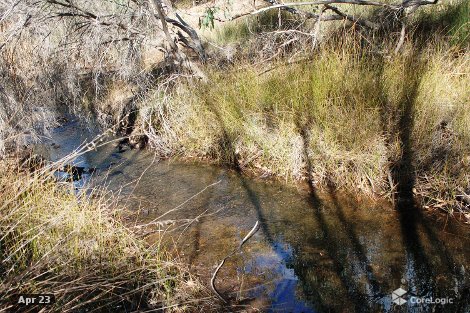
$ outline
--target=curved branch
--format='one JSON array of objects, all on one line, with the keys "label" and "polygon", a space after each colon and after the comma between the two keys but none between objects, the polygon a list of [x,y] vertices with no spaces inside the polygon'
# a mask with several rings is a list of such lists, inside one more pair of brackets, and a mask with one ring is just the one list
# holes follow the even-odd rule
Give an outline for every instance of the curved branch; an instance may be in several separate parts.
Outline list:
[{"label": "curved branch", "polygon": [[[376,6],[383,7],[395,10],[400,10],[405,8],[412,7],[435,4],[439,1],[437,0],[430,1],[426,0],[411,0],[400,3],[393,4],[389,4],[381,2],[365,0],[321,0],[304,2],[279,3],[274,0],[264,0],[272,5],[268,7],[262,8],[251,13],[252,14],[257,14],[269,10],[278,8],[287,10],[292,13],[299,14],[300,11],[292,7],[299,6],[328,5],[335,4],[347,4],[369,6]],[[303,13],[312,14],[307,12],[301,12]]]},{"label": "curved branch", "polygon": [[219,271],[222,267],[227,259],[232,256],[236,254],[237,252],[241,251],[243,245],[258,231],[259,227],[259,221],[256,221],[255,225],[253,227],[250,231],[244,238],[239,245],[237,249],[234,250],[221,261],[214,272],[211,278],[211,286],[214,292],[220,299],[226,303],[228,303],[227,302],[223,296],[219,293],[215,285],[215,283],[216,277]]}]

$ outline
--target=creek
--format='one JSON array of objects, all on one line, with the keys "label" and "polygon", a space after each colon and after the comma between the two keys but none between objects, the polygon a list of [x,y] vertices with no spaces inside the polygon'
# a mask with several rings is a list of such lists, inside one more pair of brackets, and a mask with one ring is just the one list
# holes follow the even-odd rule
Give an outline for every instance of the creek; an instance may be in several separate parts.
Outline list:
[{"label": "creek", "polygon": [[[431,215],[412,207],[407,215],[398,211],[387,201],[374,201],[328,189],[319,192],[277,182],[249,178],[229,169],[201,162],[174,160],[156,160],[152,151],[118,148],[115,142],[80,156],[74,160],[74,165],[97,169],[83,175],[76,183],[77,188],[92,185],[104,186],[119,194],[123,206],[138,213],[138,221],[143,224],[153,221],[164,214],[159,220],[173,222],[161,224],[157,230],[146,237],[150,240],[158,240],[163,236],[175,245],[181,258],[209,285],[211,275],[218,263],[237,246],[258,220],[260,227],[254,236],[244,244],[241,252],[228,259],[217,275],[216,288],[225,296],[238,304],[229,310],[255,309],[270,312],[470,312],[470,241],[468,229],[445,216]],[[52,131],[51,138],[35,148],[37,152],[52,160],[58,160],[95,136],[93,131],[72,120]],[[419,303],[435,299],[447,298],[447,303]],[[407,294],[392,296],[392,292],[401,287]],[[158,226],[153,224],[146,230],[155,230]]]}]

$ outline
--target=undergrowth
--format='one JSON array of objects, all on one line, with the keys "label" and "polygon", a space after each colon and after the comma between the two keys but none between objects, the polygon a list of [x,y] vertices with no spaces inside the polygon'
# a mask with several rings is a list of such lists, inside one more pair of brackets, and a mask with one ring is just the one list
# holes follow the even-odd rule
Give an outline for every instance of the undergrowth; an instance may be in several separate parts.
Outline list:
[{"label": "undergrowth", "polygon": [[[48,173],[32,173],[21,171],[10,165],[2,164],[2,174],[0,178],[0,258],[2,262],[0,268],[0,293],[2,297],[0,311],[27,310],[13,305],[13,296],[19,294],[54,294],[57,303],[44,309],[54,312],[111,312],[142,309],[184,310],[189,300],[195,301],[194,296],[203,294],[199,283],[189,275],[184,266],[157,244],[151,245],[142,240],[124,224],[115,199],[95,193],[77,193],[69,183],[57,184]],[[33,306],[29,310],[34,312],[38,307]]]},{"label": "undergrowth", "polygon": [[[311,178],[317,186],[334,185],[338,187],[391,197],[396,187],[391,178],[394,172],[411,172],[415,180],[414,193],[423,199],[425,204],[440,205],[444,202],[449,210],[463,207],[454,201],[459,192],[467,192],[470,187],[469,166],[470,82],[468,77],[469,55],[442,38],[435,37],[423,42],[412,37],[421,35],[416,31],[406,42],[399,54],[377,53],[375,47],[365,45],[361,38],[352,36],[333,39],[322,46],[314,55],[289,64],[283,59],[257,66],[247,62],[239,62],[223,71],[212,67],[208,83],[189,83],[177,89],[169,101],[151,98],[143,104],[149,113],[156,108],[167,113],[154,120],[151,140],[165,146],[164,150],[185,156],[207,158],[265,176],[273,176],[289,181]],[[401,165],[405,154],[413,160],[406,169]],[[389,44],[388,52],[395,48]]]}]

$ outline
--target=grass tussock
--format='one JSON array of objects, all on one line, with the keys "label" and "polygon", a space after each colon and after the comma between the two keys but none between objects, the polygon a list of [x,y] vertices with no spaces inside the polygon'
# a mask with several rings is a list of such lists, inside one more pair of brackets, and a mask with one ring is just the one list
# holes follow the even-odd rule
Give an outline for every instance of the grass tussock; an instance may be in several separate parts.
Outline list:
[{"label": "grass tussock", "polygon": [[[424,47],[409,39],[398,56],[378,54],[364,47],[360,40],[346,38],[323,46],[314,57],[293,64],[271,63],[268,68],[244,65],[234,66],[226,72],[213,71],[208,84],[189,84],[176,92],[172,100],[172,108],[164,118],[165,128],[157,128],[155,140],[170,144],[169,149],[184,155],[215,159],[222,163],[236,164],[240,169],[290,180],[310,178],[317,186],[333,184],[340,188],[359,189],[367,193],[388,194],[394,187],[389,178],[395,171],[411,171],[416,179],[415,192],[436,204],[436,199],[455,199],[456,191],[470,188],[468,153],[470,146],[468,127],[470,123],[469,60],[468,53],[455,55],[456,50],[441,42],[435,41]],[[405,154],[413,160],[404,169],[401,160]]]},{"label": "grass tussock", "polygon": [[[115,4],[101,5],[85,0],[78,4],[111,19],[100,25],[87,21],[86,32],[69,42],[67,34],[74,33],[77,21],[60,28],[46,17],[55,11],[38,10],[33,18],[45,36],[36,36],[33,28],[28,28],[19,42],[21,49],[14,45],[5,46],[0,56],[4,62],[0,66],[5,92],[0,95],[0,155],[20,142],[28,143],[39,124],[52,125],[53,105],[65,103],[85,116],[92,115],[105,126],[119,122],[125,135],[145,133],[156,150],[163,156],[179,155],[206,158],[233,165],[243,170],[287,180],[309,179],[318,185],[333,184],[340,188],[359,189],[367,193],[390,195],[394,192],[401,173],[411,172],[414,191],[434,203],[453,200],[461,193],[470,193],[469,160],[469,40],[469,1],[452,1],[424,8],[407,18],[404,45],[394,53],[402,30],[399,16],[387,10],[347,7],[347,12],[355,17],[368,18],[381,25],[379,30],[366,30],[345,20],[319,26],[291,14],[274,10],[229,23],[214,31],[217,53],[209,50],[208,83],[191,81],[180,84],[181,73],[168,74],[164,67],[158,69],[154,38],[141,41],[126,37],[116,41],[115,34],[109,32],[116,18],[136,27],[146,34],[153,33],[153,22],[143,17],[135,20]],[[10,19],[6,19],[1,26],[14,33]],[[137,13],[142,8],[136,4],[131,9]],[[35,7],[26,6],[19,16]],[[45,47],[35,54],[35,46]],[[148,59],[155,61],[144,66]]]},{"label": "grass tussock", "polygon": [[446,36],[448,41],[452,46],[458,46],[464,48],[470,44],[470,24],[469,20],[470,12],[470,3],[467,1],[461,1],[455,0],[447,3],[443,3],[435,8],[428,8],[420,12],[414,19],[416,24],[416,28],[422,33],[434,34],[438,36]]},{"label": "grass tussock", "polygon": [[[202,291],[201,287],[186,271],[183,266],[176,261],[158,245],[149,245],[139,238],[122,222],[114,201],[106,198],[76,193],[70,185],[58,184],[47,175],[24,173],[2,164],[2,174],[0,178],[0,254],[2,262],[0,268],[0,290],[2,301],[17,293],[41,293],[54,294],[57,300],[56,304],[48,309],[54,312],[76,312],[85,311],[110,312],[148,308],[168,308],[178,311],[189,307],[184,304]],[[3,309],[16,310],[7,302],[2,302]]]}]

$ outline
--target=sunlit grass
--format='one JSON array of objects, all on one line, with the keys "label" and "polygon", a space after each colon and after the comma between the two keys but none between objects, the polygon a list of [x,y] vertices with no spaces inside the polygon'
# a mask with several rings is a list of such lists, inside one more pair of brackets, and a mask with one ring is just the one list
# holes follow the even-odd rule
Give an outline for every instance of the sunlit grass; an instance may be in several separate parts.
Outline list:
[{"label": "sunlit grass", "polygon": [[60,312],[74,312],[85,310],[110,311],[148,307],[159,308],[175,304],[175,309],[184,307],[185,301],[199,292],[199,286],[188,274],[183,267],[158,245],[150,245],[141,239],[122,222],[121,210],[117,207],[116,199],[96,193],[77,193],[69,183],[58,184],[49,174],[44,174],[24,172],[2,163],[0,182],[0,246],[1,272],[0,291],[5,299],[17,293],[41,293],[54,294],[58,301],[50,310]]},{"label": "sunlit grass", "polygon": [[[295,180],[311,177],[318,186],[332,183],[339,187],[362,190],[367,193],[387,194],[391,189],[389,175],[403,155],[403,144],[400,140],[400,132],[410,132],[414,173],[417,178],[417,192],[423,195],[434,195],[442,199],[453,199],[457,189],[468,186],[468,172],[462,161],[470,147],[468,128],[469,122],[469,102],[468,54],[457,57],[440,41],[431,42],[425,47],[413,45],[413,41],[407,42],[400,54],[385,56],[375,54],[361,48],[359,42],[354,39],[346,39],[341,42],[333,42],[326,45],[310,60],[298,64],[271,63],[272,70],[265,72],[265,68],[241,64],[223,72],[213,69],[208,84],[190,84],[176,92],[172,100],[172,113],[165,117],[166,126],[171,124],[172,148],[186,156],[208,157],[230,165],[236,160],[243,170],[256,172],[262,175],[273,175],[285,180]],[[411,124],[400,126],[407,103],[411,103]],[[166,138],[166,131],[160,131],[160,138]]]}]

